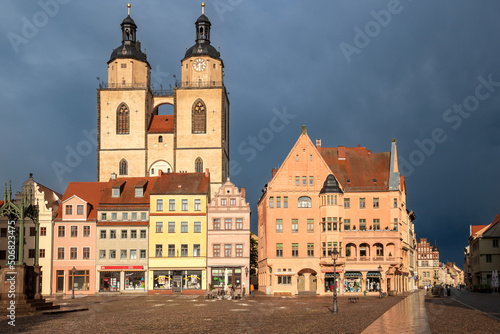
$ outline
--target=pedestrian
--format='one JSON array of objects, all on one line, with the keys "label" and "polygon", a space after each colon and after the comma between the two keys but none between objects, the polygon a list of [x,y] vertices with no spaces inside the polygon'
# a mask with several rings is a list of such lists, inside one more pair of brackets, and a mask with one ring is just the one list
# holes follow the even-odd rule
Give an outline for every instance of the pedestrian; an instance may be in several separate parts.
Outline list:
[{"label": "pedestrian", "polygon": [[254,285],[252,284],[251,283],[250,288],[251,297],[254,297]]}]

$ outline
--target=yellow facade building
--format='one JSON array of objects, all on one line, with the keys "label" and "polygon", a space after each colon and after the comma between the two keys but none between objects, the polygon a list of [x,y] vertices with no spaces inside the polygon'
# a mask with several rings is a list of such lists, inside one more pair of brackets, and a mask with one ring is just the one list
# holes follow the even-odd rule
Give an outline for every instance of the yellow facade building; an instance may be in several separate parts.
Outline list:
[{"label": "yellow facade building", "polygon": [[149,293],[166,293],[201,294],[207,287],[206,281],[207,255],[207,204],[210,191],[210,181],[208,173],[168,173],[160,176],[150,195],[149,253]]}]

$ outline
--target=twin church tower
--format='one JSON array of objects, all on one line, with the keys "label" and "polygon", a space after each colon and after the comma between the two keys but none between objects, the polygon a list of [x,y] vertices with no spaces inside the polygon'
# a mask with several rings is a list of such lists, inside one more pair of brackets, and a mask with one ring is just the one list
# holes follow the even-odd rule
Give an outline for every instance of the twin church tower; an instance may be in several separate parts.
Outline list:
[{"label": "twin church tower", "polygon": [[[135,177],[156,176],[161,172],[204,172],[209,168],[212,194],[228,179],[229,149],[229,100],[223,80],[223,71],[224,65],[219,53],[210,43],[211,24],[204,12],[204,4],[202,4],[202,15],[196,20],[196,35],[195,44],[187,50],[181,62],[182,82],[176,82],[174,90],[164,91],[153,90],[151,86],[151,67],[137,37],[137,26],[130,15],[130,4],[128,15],[121,24],[122,36],[122,44],[112,52],[108,65],[108,84],[101,83],[98,92],[98,181],[108,181],[114,174],[118,177]],[[173,115],[158,115],[158,108],[165,104],[173,105]]]}]

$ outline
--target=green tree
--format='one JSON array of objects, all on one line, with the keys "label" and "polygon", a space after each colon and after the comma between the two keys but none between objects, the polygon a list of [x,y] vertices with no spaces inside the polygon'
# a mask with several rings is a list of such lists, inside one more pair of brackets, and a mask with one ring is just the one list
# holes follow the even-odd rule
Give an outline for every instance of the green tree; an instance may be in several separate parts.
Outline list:
[{"label": "green tree", "polygon": [[257,236],[252,232],[251,231],[250,238],[250,248],[251,246],[250,253],[250,275],[255,275],[257,274],[258,264],[258,243]]}]

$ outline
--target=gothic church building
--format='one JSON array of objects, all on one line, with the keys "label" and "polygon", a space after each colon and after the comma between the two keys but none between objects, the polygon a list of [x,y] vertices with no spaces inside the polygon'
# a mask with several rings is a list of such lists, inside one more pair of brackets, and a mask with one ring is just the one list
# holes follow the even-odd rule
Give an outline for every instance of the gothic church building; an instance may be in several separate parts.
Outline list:
[{"label": "gothic church building", "polygon": [[[131,17],[129,8],[129,15],[121,22],[122,38],[121,45],[112,52],[108,65],[108,83],[101,83],[98,92],[98,181],[108,181],[114,173],[118,177],[140,177],[157,175],[161,172],[203,172],[209,168],[211,191],[213,195],[228,178],[229,146],[229,103],[228,96],[223,80],[224,64],[219,53],[210,43],[211,23],[204,13],[197,19],[195,44],[187,50],[184,57],[181,61],[182,81],[176,82],[174,90],[162,91],[153,90],[151,86],[151,67],[137,37],[137,26]],[[173,115],[158,115],[158,108],[166,103],[173,106]]]}]

